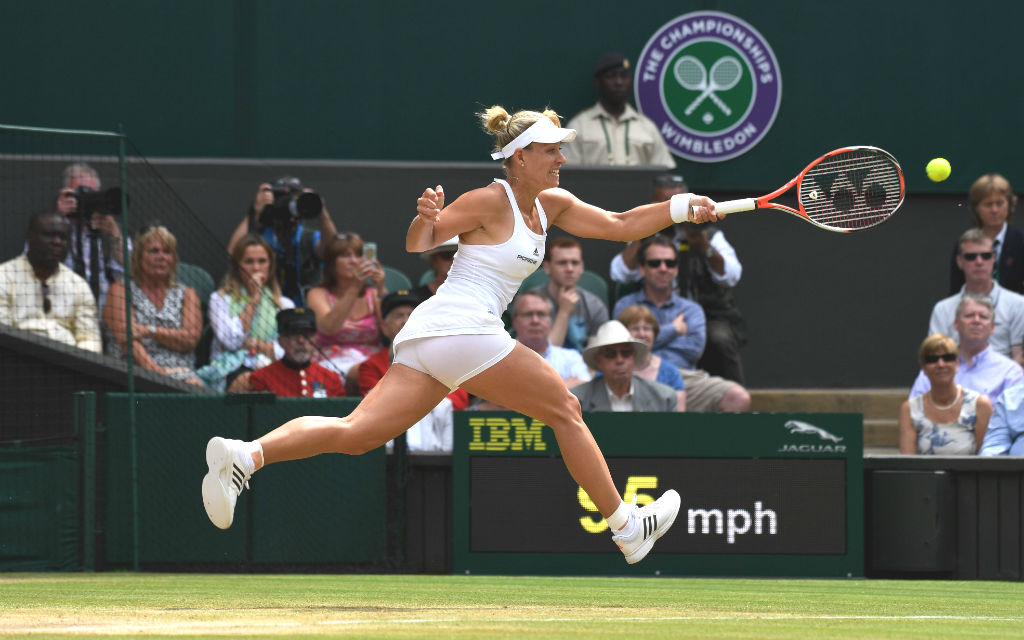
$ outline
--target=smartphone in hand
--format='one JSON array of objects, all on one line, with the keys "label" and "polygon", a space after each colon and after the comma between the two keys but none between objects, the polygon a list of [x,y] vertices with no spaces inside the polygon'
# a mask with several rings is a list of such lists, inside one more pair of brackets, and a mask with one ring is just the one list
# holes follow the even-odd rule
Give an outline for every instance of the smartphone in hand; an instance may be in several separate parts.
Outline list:
[{"label": "smartphone in hand", "polygon": [[363,257],[368,260],[371,261],[377,260],[377,244],[374,242],[363,242]]}]

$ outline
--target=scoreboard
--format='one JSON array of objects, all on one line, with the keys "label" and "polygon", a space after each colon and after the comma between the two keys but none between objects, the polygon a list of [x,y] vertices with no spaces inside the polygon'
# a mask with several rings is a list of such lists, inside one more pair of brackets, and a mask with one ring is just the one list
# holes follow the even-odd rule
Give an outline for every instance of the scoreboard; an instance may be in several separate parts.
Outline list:
[{"label": "scoreboard", "polygon": [[551,574],[863,576],[863,508],[862,421],[860,414],[784,414],[592,413],[584,416],[606,458],[613,477],[626,501],[647,504],[669,488],[679,491],[683,503],[674,525],[642,563],[626,565],[595,505],[565,470],[552,429],[536,421],[510,412],[456,412],[453,460],[453,571],[462,572]]}]

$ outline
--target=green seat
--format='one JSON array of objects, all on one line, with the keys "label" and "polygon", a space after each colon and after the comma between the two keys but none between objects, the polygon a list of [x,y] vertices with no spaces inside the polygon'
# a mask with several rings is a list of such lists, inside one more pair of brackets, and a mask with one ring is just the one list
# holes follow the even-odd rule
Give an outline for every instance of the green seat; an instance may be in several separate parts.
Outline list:
[{"label": "green seat", "polygon": [[177,281],[194,289],[200,299],[204,323],[207,317],[207,310],[210,296],[216,289],[216,283],[210,274],[204,269],[196,265],[187,263],[179,262],[177,266]]},{"label": "green seat", "polygon": [[577,286],[587,290],[595,295],[611,310],[609,302],[609,288],[607,283],[604,278],[595,272],[584,270],[581,275]]},{"label": "green seat", "polygon": [[[634,292],[640,290],[642,285],[642,281],[635,281],[637,282],[623,283],[616,282],[615,287],[615,301],[616,303],[624,296]],[[613,307],[609,307],[610,312]]]},{"label": "green seat", "polygon": [[434,269],[430,268],[422,274],[420,278],[418,283],[420,286],[425,285],[433,281],[435,274]]},{"label": "green seat", "polygon": [[[595,272],[584,270],[581,275],[579,280],[577,286],[595,294],[607,307],[609,303],[609,288],[607,283],[604,278]],[[539,269],[524,279],[519,291],[527,291],[547,284],[550,278],[543,269]]]},{"label": "green seat", "polygon": [[383,266],[385,273],[385,285],[389,293],[400,290],[411,290],[413,287],[410,279],[401,271],[392,267]]}]

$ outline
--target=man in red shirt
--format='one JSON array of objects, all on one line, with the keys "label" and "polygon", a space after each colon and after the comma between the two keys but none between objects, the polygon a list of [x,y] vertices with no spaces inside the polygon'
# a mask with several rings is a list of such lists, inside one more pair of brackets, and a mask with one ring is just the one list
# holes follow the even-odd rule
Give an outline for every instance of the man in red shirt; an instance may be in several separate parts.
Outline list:
[{"label": "man in red shirt", "polygon": [[[313,345],[311,341],[316,331],[316,315],[308,308],[283,309],[277,314],[278,342],[285,351],[285,357],[249,374],[248,391],[269,391],[283,397],[335,397],[346,396],[339,374],[311,361]],[[238,385],[233,385],[231,390],[236,390]]]},{"label": "man in red shirt", "polygon": [[[381,310],[383,321],[382,332],[388,345],[359,365],[358,372],[359,391],[364,397],[378,383],[391,364],[393,355],[390,343],[406,323],[413,309],[421,302],[420,298],[405,290],[400,290],[388,294],[381,300]],[[406,432],[409,451],[452,451],[452,411],[467,409],[469,402],[468,392],[457,388],[445,398],[438,406]]]}]

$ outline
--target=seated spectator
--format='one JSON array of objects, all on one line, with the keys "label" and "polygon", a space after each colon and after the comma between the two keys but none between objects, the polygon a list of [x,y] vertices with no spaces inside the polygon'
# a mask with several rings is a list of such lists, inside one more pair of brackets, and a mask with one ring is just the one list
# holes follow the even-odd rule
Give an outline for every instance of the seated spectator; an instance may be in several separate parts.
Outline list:
[{"label": "seated spectator", "polygon": [[547,297],[552,307],[551,329],[549,340],[552,345],[565,347],[581,352],[586,345],[589,337],[595,334],[599,327],[610,319],[606,303],[591,292],[577,286],[584,267],[581,245],[574,238],[563,236],[552,240],[544,255],[543,268],[549,277],[547,284],[533,290]]},{"label": "seated spectator", "polygon": [[705,346],[705,315],[699,304],[686,299],[675,293],[673,284],[678,273],[678,255],[673,241],[657,234],[646,240],[639,251],[640,269],[643,279],[643,289],[624,296],[616,303],[613,313],[616,317],[628,306],[639,304],[649,309],[658,321],[659,328],[653,347],[655,353],[679,368],[687,393],[687,410],[693,412],[718,411],[748,411],[750,406],[750,395],[744,387],[732,381],[712,375],[695,367]]},{"label": "seated spectator", "polygon": [[95,301],[87,282],[62,263],[68,251],[69,235],[68,224],[64,216],[56,212],[42,212],[31,215],[27,229],[27,252],[0,265],[0,322],[22,330],[41,335],[61,343],[97,353],[103,351]]},{"label": "seated spectator", "polygon": [[275,256],[267,240],[254,234],[247,234],[236,243],[232,252],[228,269],[221,288],[210,295],[209,315],[213,336],[210,355],[210,363],[196,372],[209,388],[223,391],[239,373],[258,369],[283,356],[285,351],[277,342],[277,327],[276,316],[279,310],[294,307],[292,300],[282,295],[276,279]]},{"label": "seated spectator", "polygon": [[434,295],[439,287],[446,279],[453,262],[458,245],[458,237],[449,240],[431,249],[420,253],[421,258],[428,261],[434,274],[433,280],[412,289],[410,293],[422,301],[427,299]]},{"label": "seated spectator", "polygon": [[[677,398],[677,410],[681,412],[686,411],[686,397],[685,384],[678,368],[656,354],[649,350],[646,356],[637,355],[634,370],[634,374],[643,378],[665,384],[676,390]],[[620,312],[617,318],[629,331],[633,337],[644,342],[651,349],[656,339],[659,329],[657,320],[649,309],[641,305],[631,305]]]},{"label": "seated spectator", "polygon": [[[314,341],[318,351],[313,358],[319,362],[328,362],[344,379],[352,368],[381,348],[381,321],[378,292],[383,291],[385,274],[378,262],[365,259],[362,252],[363,241],[356,233],[341,233],[328,242],[325,252],[325,266],[323,282],[309,291],[308,300],[317,320],[317,334]],[[371,279],[376,286],[367,286],[366,280]]]},{"label": "seated spectator", "polygon": [[634,367],[636,356],[646,357],[648,350],[647,344],[632,337],[626,327],[616,320],[611,320],[601,327],[583,352],[584,361],[602,374],[588,382],[571,388],[570,392],[578,397],[583,411],[650,412],[671,412],[676,410],[678,400],[675,390],[669,386],[634,375]]},{"label": "seated spectator", "polygon": [[[1024,233],[1016,227],[1010,225],[1018,199],[1009,181],[999,173],[981,175],[972,185],[969,191],[969,200],[975,226],[983,231],[993,242],[994,262],[993,277],[1003,288],[1019,293],[1024,293]],[[950,293],[957,293],[965,283],[964,274],[957,262],[959,241],[952,252]]]},{"label": "seated spectator", "polygon": [[553,345],[549,339],[551,328],[551,304],[548,297],[537,289],[518,294],[511,305],[512,324],[516,339],[542,356],[548,363],[552,365],[570,388],[574,386],[591,380],[592,376],[579,351]]},{"label": "seated spectator", "polygon": [[[357,366],[359,395],[366,396],[385,374],[389,368],[394,356],[390,343],[406,323],[411,312],[422,300],[410,291],[398,291],[387,294],[381,301],[383,320],[383,334],[388,345]],[[407,447],[411,452],[451,452],[453,440],[453,411],[465,410],[469,404],[469,394],[461,389],[455,389],[425,416],[406,431]]]},{"label": "seated spectator", "polygon": [[930,389],[922,394],[914,396],[902,404],[899,415],[900,453],[931,455],[973,455],[979,450],[993,411],[989,397],[955,383],[959,357],[956,343],[949,337],[939,334],[933,334],[925,339],[919,350],[919,359],[923,373],[930,381]]},{"label": "seated spectator", "polygon": [[310,397],[317,398],[346,396],[339,374],[319,365],[311,360],[313,349],[312,339],[316,332],[316,318],[309,309],[300,307],[279,311],[276,317],[278,341],[285,352],[282,358],[252,372],[245,372],[237,376],[228,389],[232,392],[251,391],[268,391],[282,397]]},{"label": "seated spectator", "polygon": [[993,414],[979,452],[983,456],[1024,456],[1024,383],[1007,388],[995,403]]},{"label": "seated spectator", "polygon": [[993,280],[994,253],[992,239],[986,235],[984,230],[975,228],[962,233],[956,261],[965,278],[965,283],[961,291],[938,302],[934,305],[929,324],[929,334],[954,335],[953,325],[959,300],[966,293],[985,295],[991,299],[994,312],[995,330],[989,341],[995,351],[1014,360],[1019,364],[1024,364],[1024,349],[1021,342],[1024,337],[1024,296],[1004,288]]},{"label": "seated spectator", "polygon": [[[988,342],[994,330],[992,301],[986,296],[974,294],[964,294],[957,305],[954,329],[959,340],[959,360],[955,380],[958,384],[993,398],[998,398],[1005,389],[1024,382],[1024,371],[1019,364],[994,351]],[[910,397],[922,395],[930,389],[929,378],[921,371],[911,389]]]},{"label": "seated spectator", "polygon": [[[683,222],[662,230],[659,235],[672,238],[680,256],[679,268],[675,286],[680,295],[701,305],[706,317],[706,344],[696,367],[744,385],[744,376],[740,349],[746,341],[746,321],[735,302],[732,292],[739,282],[742,274],[742,266],[732,245],[727,241],[723,232],[712,225],[696,225]],[[636,282],[641,279],[637,255],[644,241],[633,241],[611,260],[611,280],[622,283]],[[654,178],[653,203],[666,201],[676,194],[686,193],[688,189],[683,177],[673,174],[662,174]]]},{"label": "seated spectator", "polygon": [[[195,290],[175,281],[178,261],[176,237],[164,226],[148,226],[136,235],[131,259],[132,331],[132,346],[134,362],[139,366],[196,385],[203,384],[194,371],[196,346],[202,333],[201,305]],[[107,352],[115,357],[124,358],[128,335],[126,320],[126,291],[123,281],[110,284],[103,316],[109,339],[105,341]]]},{"label": "seated spectator", "polygon": [[247,233],[258,233],[268,241],[276,254],[277,278],[285,296],[290,297],[297,306],[305,306],[305,292],[322,279],[326,245],[338,232],[322,198],[310,189],[303,186],[298,177],[284,176],[271,183],[261,183],[246,216],[238,225],[229,242],[228,251],[232,252],[237,241]]}]

